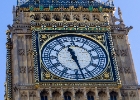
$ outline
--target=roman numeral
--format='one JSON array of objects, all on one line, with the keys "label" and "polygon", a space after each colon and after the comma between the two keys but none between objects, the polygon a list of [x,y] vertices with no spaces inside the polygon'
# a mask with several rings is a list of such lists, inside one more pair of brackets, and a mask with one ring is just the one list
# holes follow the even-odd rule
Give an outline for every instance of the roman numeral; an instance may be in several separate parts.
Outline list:
[{"label": "roman numeral", "polygon": [[87,73],[87,75],[94,77],[92,76],[94,76],[89,70],[85,68],[85,69]]},{"label": "roman numeral", "polygon": [[66,68],[65,67],[60,76],[64,76],[62,75],[68,71],[68,69]]},{"label": "roman numeral", "polygon": [[96,60],[94,59],[99,59],[99,57],[97,56],[92,56],[93,59]]},{"label": "roman numeral", "polygon": [[52,60],[58,58],[55,56],[50,56],[50,60],[51,58]]}]

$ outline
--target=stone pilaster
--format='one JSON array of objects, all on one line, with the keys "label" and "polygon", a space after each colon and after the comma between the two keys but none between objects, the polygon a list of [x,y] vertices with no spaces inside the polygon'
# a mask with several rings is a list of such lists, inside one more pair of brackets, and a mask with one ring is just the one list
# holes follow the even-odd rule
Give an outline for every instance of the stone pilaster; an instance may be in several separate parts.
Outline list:
[{"label": "stone pilaster", "polygon": [[64,100],[63,92],[63,88],[61,86],[61,92],[60,90],[61,94],[61,100]]},{"label": "stone pilaster", "polygon": [[18,91],[17,86],[19,82],[19,73],[20,75],[19,70],[19,63],[18,59],[19,61],[18,56],[18,50],[17,45],[18,47],[18,40],[17,42],[18,37],[17,39],[17,34],[13,34],[12,39],[13,44],[12,55],[13,53],[12,57],[13,61],[12,66],[15,66],[11,69],[13,69],[13,76],[12,74],[13,78],[13,82],[12,82],[14,86],[15,92],[13,94],[15,98],[15,100],[18,100],[19,98],[19,92],[18,94],[19,90]]},{"label": "stone pilaster", "polygon": [[86,87],[84,87],[84,100],[87,100],[87,94]]},{"label": "stone pilaster", "polygon": [[73,86],[72,89],[72,100],[75,100],[75,91]]},{"label": "stone pilaster", "polygon": [[40,91],[39,88],[36,92],[37,98],[36,96],[36,100],[40,100]]},{"label": "stone pilaster", "polygon": [[106,87],[107,99],[108,100],[110,100],[109,88],[107,87]]},{"label": "stone pilaster", "polygon": [[27,61],[27,53],[26,44],[27,46],[26,40],[26,36],[24,34],[23,38],[23,42],[22,40],[23,44],[23,47],[25,54],[23,57],[23,65],[25,68],[25,73],[23,74],[24,82],[26,85],[28,82],[28,74]]},{"label": "stone pilaster", "polygon": [[50,86],[49,89],[49,100],[52,100],[52,90]]},{"label": "stone pilaster", "polygon": [[98,91],[96,86],[95,89],[95,100],[99,100]]},{"label": "stone pilaster", "polygon": [[121,93],[119,88],[118,91],[118,96],[119,100],[123,100],[122,99]]}]

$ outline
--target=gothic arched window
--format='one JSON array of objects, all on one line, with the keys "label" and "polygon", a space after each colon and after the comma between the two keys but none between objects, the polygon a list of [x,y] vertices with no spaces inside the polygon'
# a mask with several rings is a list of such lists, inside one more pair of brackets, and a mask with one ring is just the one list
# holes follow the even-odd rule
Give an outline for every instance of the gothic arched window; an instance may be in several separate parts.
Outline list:
[{"label": "gothic arched window", "polygon": [[110,93],[110,100],[117,100],[117,93],[113,91]]},{"label": "gothic arched window", "polygon": [[39,14],[35,14],[34,19],[35,20],[40,20],[40,15]]},{"label": "gothic arched window", "polygon": [[59,14],[55,14],[53,17],[56,21],[60,21],[61,19]]},{"label": "gothic arched window", "polygon": [[100,100],[106,100],[107,98],[107,96],[105,92],[101,91],[98,93],[99,99]]},{"label": "gothic arched window", "polygon": [[50,21],[51,20],[50,15],[44,15],[43,17],[45,21]]},{"label": "gothic arched window", "polygon": [[66,15],[65,13],[64,18],[66,21],[70,21],[70,17],[67,13]]},{"label": "gothic arched window", "polygon": [[83,15],[83,19],[89,21],[90,21],[89,16],[90,15],[85,15],[87,14]]},{"label": "gothic arched window", "polygon": [[48,96],[41,96],[41,100],[48,100],[47,97]]},{"label": "gothic arched window", "polygon": [[99,15],[93,15],[93,20],[95,21],[96,20],[100,21],[100,19]]},{"label": "gothic arched window", "polygon": [[78,15],[74,15],[73,18],[75,20],[80,21],[80,16]]},{"label": "gothic arched window", "polygon": [[40,94],[41,98],[41,100],[48,100],[48,96],[47,98],[48,94],[44,89]]},{"label": "gothic arched window", "polygon": [[52,94],[52,100],[61,100],[61,95],[58,91],[54,91]]},{"label": "gothic arched window", "polygon": [[68,92],[68,91],[64,93],[64,100],[71,100],[71,94],[72,96],[71,92]]},{"label": "gothic arched window", "polygon": [[87,100],[94,100],[94,93],[90,91],[87,93]]},{"label": "gothic arched window", "polygon": [[83,92],[79,91],[78,90],[75,94],[75,100],[81,100],[85,97],[84,96]]}]

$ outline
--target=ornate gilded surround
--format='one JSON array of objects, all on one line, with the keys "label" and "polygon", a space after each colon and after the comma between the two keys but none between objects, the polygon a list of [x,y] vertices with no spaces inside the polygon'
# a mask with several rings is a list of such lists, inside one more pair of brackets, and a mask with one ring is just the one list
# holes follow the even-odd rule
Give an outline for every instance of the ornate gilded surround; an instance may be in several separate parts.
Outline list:
[{"label": "ornate gilded surround", "polygon": [[[58,83],[56,82],[65,83],[76,83],[80,82],[81,84],[85,82],[92,83],[110,84],[111,83],[115,85],[116,83],[116,85],[120,84],[120,79],[118,74],[118,70],[115,55],[113,45],[112,38],[110,34],[110,32],[103,32],[97,33],[99,32],[91,33],[78,33],[68,32],[70,33],[62,32],[48,32],[48,30],[43,30],[41,31],[36,29],[32,31],[32,34],[33,38],[32,39],[34,51],[34,59],[35,67],[34,65],[35,82],[38,83],[42,83],[40,84],[47,83],[52,83],[50,82]],[[40,55],[42,45],[47,41],[52,40],[50,39],[61,35],[64,34],[62,35],[69,34],[79,34],[85,36],[91,37],[92,38],[99,42],[102,46],[103,45],[108,52],[108,64],[103,72],[99,75],[93,78],[85,80],[71,80],[65,79],[54,74],[49,71],[44,65],[41,60],[41,53]]]}]

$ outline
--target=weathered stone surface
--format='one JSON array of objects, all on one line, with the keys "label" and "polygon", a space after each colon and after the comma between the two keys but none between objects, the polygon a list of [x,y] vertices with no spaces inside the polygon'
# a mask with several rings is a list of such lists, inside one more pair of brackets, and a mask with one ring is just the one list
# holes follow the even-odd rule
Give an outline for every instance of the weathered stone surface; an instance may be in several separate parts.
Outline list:
[{"label": "weathered stone surface", "polygon": [[[11,32],[13,33],[12,38],[11,38],[13,43],[12,56],[12,71],[13,95],[13,99],[11,100],[40,100],[40,94],[45,97],[46,95],[48,98],[48,100],[64,100],[64,95],[68,97],[69,96],[71,96],[72,100],[87,100],[86,98],[87,94],[94,97],[97,100],[109,100],[110,96],[110,93],[117,96],[117,100],[140,100],[140,85],[138,91],[138,84],[134,67],[129,43],[127,34],[128,34],[130,28],[128,28],[124,27],[123,19],[121,17],[121,13],[119,12],[120,19],[115,18],[113,14],[114,13],[108,13],[109,17],[109,23],[112,27],[111,26],[112,31],[112,35],[113,43],[117,60],[119,72],[122,84],[122,88],[117,88],[112,86],[108,87],[99,87],[101,86],[96,87],[90,86],[92,87],[88,87],[76,86],[78,87],[68,86],[67,88],[63,86],[61,88],[56,86],[57,87],[51,86],[44,86],[40,87],[40,86],[34,83],[34,68],[33,54],[34,54],[32,46],[32,36],[30,22],[33,18],[29,15],[36,15],[38,14],[41,18],[45,16],[42,15],[46,15],[47,17],[46,19],[54,22],[59,19],[61,21],[63,20],[63,16],[66,15],[67,19],[72,21],[75,20],[83,22],[86,18],[86,21],[94,21],[93,16],[97,18],[98,20],[103,21],[103,15],[100,13],[78,12],[34,12],[22,12],[22,18],[18,18],[20,19],[20,23],[18,23],[18,24],[14,22]],[[115,25],[115,21],[118,21],[116,20],[120,21],[120,25]],[[52,19],[56,16],[59,18]],[[16,11],[15,13],[14,11],[14,17],[15,15]],[[94,24],[96,23],[91,23]]]}]

